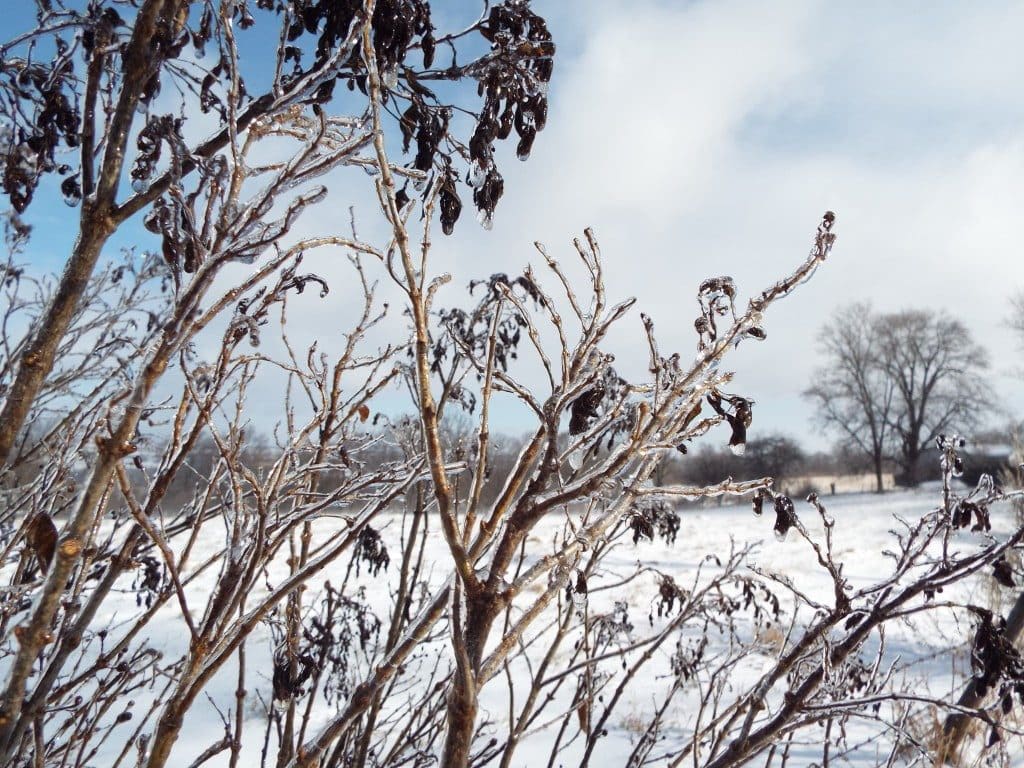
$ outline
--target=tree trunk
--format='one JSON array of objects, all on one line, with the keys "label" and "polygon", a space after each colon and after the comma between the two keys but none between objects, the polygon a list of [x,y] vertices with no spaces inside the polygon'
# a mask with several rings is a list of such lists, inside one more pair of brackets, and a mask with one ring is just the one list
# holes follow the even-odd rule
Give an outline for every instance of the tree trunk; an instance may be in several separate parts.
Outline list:
[{"label": "tree trunk", "polygon": [[881,456],[876,455],[874,459],[874,463],[876,483],[876,493],[880,494],[884,493],[883,473],[882,458]]},{"label": "tree trunk", "polygon": [[169,760],[171,751],[177,740],[183,725],[184,716],[191,704],[191,698],[183,707],[180,703],[167,707],[159,720],[151,742],[152,746],[145,764],[147,768],[163,768]]},{"label": "tree trunk", "polygon": [[911,451],[907,451],[904,458],[904,474],[903,483],[905,486],[913,488],[918,484],[918,472],[920,461],[920,450],[916,449]]},{"label": "tree trunk", "polygon": [[469,761],[478,708],[478,703],[475,679],[467,679],[461,673],[457,672],[448,698],[447,715],[447,732],[441,764],[447,768],[467,768]]},{"label": "tree trunk", "polygon": [[468,600],[464,621],[461,625],[464,652],[463,663],[457,662],[453,683],[448,696],[447,713],[447,730],[442,760],[440,764],[446,768],[468,768],[478,711],[479,675],[485,644],[497,612],[493,596],[486,593],[479,593]]},{"label": "tree trunk", "polygon": [[101,225],[94,211],[84,211],[83,216],[83,233],[78,240],[51,301],[40,321],[30,343],[25,347],[13,382],[0,412],[0,468],[8,463],[12,449],[42,384],[52,369],[59,346],[71,323],[81,297],[87,286],[102,248],[110,234],[110,227]]}]

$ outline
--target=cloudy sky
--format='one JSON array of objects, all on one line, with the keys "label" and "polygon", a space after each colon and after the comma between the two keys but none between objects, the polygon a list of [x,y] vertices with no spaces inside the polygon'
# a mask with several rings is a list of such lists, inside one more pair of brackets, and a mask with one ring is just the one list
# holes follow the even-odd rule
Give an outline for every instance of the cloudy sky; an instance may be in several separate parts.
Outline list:
[{"label": "cloudy sky", "polygon": [[[1021,356],[1005,324],[1010,294],[1024,287],[1024,263],[1017,231],[1024,194],[1024,56],[1019,41],[1024,3],[904,3],[716,2],[536,2],[549,19],[559,47],[549,123],[527,164],[508,165],[506,195],[491,233],[463,227],[450,243],[460,274],[495,263],[510,269],[528,259],[532,239],[568,255],[570,237],[593,225],[603,246],[612,295],[634,295],[655,320],[665,349],[693,349],[694,287],[710,274],[731,274],[744,295],[760,291],[804,258],[821,212],[836,210],[839,239],[832,258],[810,283],[770,311],[766,343],[742,347],[732,359],[738,388],[758,401],[755,417],[762,426],[788,431],[816,445],[824,445],[800,396],[818,362],[815,337],[824,317],[838,304],[869,298],[880,311],[911,307],[946,308],[961,318],[994,355],[994,385],[1018,417],[1024,412],[1024,382],[1012,373]],[[643,363],[635,338],[618,338],[620,353]]]},{"label": "cloudy sky", "polygon": [[[961,318],[994,355],[993,382],[1010,414],[1024,415],[1019,349],[1006,325],[1010,295],[1024,287],[1024,270],[1017,231],[1024,191],[1024,57],[1018,38],[1024,26],[1024,3],[890,2],[843,4],[816,2],[534,0],[535,9],[547,18],[558,46],[548,125],[525,164],[502,149],[506,191],[490,232],[475,224],[468,210],[452,238],[435,237],[433,268],[455,276],[438,303],[458,303],[468,280],[538,261],[531,244],[540,239],[558,258],[571,259],[571,240],[591,225],[602,242],[611,300],[633,296],[655,320],[663,351],[695,352],[696,285],[707,276],[733,275],[744,301],[790,271],[805,257],[822,212],[836,210],[839,239],[833,257],[808,285],[770,310],[767,342],[746,345],[729,359],[738,391],[756,400],[756,425],[789,433],[818,448],[827,445],[801,395],[820,361],[814,339],[825,317],[841,304],[868,299],[880,310],[945,307]],[[311,265],[332,278],[332,296],[325,303],[308,296],[292,310],[292,332],[328,345],[346,328],[341,310],[352,297],[350,273],[338,256]],[[369,236],[375,234],[371,180],[358,173],[331,184],[331,203],[302,221],[304,234],[335,231],[353,201]],[[60,263],[74,229],[60,204],[33,212],[39,263]],[[647,367],[638,312],[609,341],[624,372]],[[518,433],[530,427],[517,408],[499,408],[494,415],[497,429]],[[457,20],[477,13],[477,3],[435,3],[435,14]],[[278,396],[269,382],[261,397]]]}]

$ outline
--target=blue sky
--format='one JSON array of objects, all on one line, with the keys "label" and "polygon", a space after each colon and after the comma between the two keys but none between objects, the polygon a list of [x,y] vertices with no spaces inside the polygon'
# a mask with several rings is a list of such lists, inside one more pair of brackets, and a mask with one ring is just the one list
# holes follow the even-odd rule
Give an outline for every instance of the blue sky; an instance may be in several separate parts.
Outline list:
[{"label": "blue sky", "polygon": [[[818,448],[827,445],[801,396],[818,362],[815,335],[830,311],[842,303],[870,299],[879,310],[943,306],[961,318],[994,355],[993,382],[1009,412],[1024,416],[1024,392],[1014,340],[1005,325],[1010,294],[1024,287],[1017,223],[1024,189],[1024,61],[1017,37],[1024,26],[1024,2],[880,2],[840,4],[802,0],[770,3],[718,0],[712,2],[536,0],[533,6],[548,19],[559,48],[548,124],[526,164],[506,150],[502,163],[507,189],[490,233],[465,216],[453,237],[435,239],[434,268],[451,271],[455,279],[439,298],[454,303],[468,280],[498,271],[515,272],[533,258],[534,239],[568,260],[571,239],[593,225],[604,247],[611,299],[638,296],[640,307],[654,317],[664,350],[694,351],[695,289],[701,280],[716,273],[733,275],[744,299],[784,275],[804,257],[822,211],[837,211],[839,239],[833,258],[813,280],[767,315],[768,341],[740,349],[727,366],[736,372],[736,389],[756,400],[755,426],[785,431]],[[56,266],[70,245],[77,213],[50,196],[33,209],[33,261]],[[637,313],[609,341],[625,374],[646,368]],[[332,184],[332,198],[370,218],[373,195],[366,178]],[[336,305],[311,301],[294,307],[295,330],[317,336]],[[330,206],[302,221],[305,233],[331,231],[338,208]],[[519,410],[507,407],[494,412],[497,428],[519,433],[525,427]],[[439,18],[467,19],[479,5],[434,2]],[[339,272],[335,300],[344,301],[346,276]],[[27,1],[10,2],[17,23]]]}]

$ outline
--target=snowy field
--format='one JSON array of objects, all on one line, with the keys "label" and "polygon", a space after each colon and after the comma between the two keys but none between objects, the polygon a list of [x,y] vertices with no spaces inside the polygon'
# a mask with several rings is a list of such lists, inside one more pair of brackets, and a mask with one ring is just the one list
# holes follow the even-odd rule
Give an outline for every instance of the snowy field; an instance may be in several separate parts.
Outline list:
[{"label": "snowy field", "polygon": [[[611,587],[640,563],[672,576],[680,586],[691,586],[700,567],[706,576],[718,567],[706,557],[712,553],[724,558],[732,547],[755,546],[749,562],[764,574],[783,574],[809,596],[829,604],[832,586],[809,546],[791,533],[786,541],[777,541],[772,533],[773,513],[767,509],[761,518],[753,516],[748,501],[740,504],[681,509],[681,525],[674,545],[623,538],[591,581],[590,617],[608,610],[618,601],[628,602],[630,619],[638,635],[651,632],[650,617],[657,592],[656,576],[650,573],[624,586]],[[911,521],[936,506],[940,495],[933,490],[875,495],[852,494],[822,499],[835,521],[835,550],[854,589],[872,583],[891,570],[891,563],[881,552],[894,549],[895,514]],[[951,612],[940,621],[907,622],[887,630],[885,659],[899,668],[898,677],[919,692],[948,697],[953,685],[962,682],[967,663],[963,643],[971,628],[969,621],[959,622]],[[616,712],[606,726],[608,734],[589,764],[596,766],[623,766],[638,737],[638,728],[670,681],[669,657],[675,643],[668,643],[630,684]],[[173,764],[185,766],[225,734],[222,718],[234,709],[238,672],[233,660],[208,684],[207,697],[192,708],[174,752]],[[266,723],[266,704],[270,699],[273,643],[268,628],[262,625],[247,641],[247,727],[241,765],[259,765]],[[378,518],[377,526],[391,550],[392,566],[379,575],[348,573],[348,594],[360,589],[381,618],[390,614],[401,520],[397,514]],[[783,616],[775,636],[766,636],[733,672],[730,682],[737,690],[754,680],[770,666],[788,627],[807,620],[807,615],[794,615],[792,598],[776,589],[783,602]],[[188,636],[172,600],[159,613],[146,640],[170,662],[186,652]],[[854,748],[847,755],[832,753],[837,764],[875,765],[886,760],[887,737],[864,746],[878,726],[853,722],[846,742]],[[508,684],[500,674],[481,693],[481,715],[494,735],[502,737],[508,727]],[[111,639],[138,614],[135,591],[126,582],[97,618],[96,626],[112,623]],[[511,765],[532,768],[545,764],[560,720],[536,731],[521,744]],[[990,608],[1013,598],[984,577],[945,599],[966,598]],[[429,579],[434,586],[443,582],[446,550],[438,529],[430,532],[425,562],[433,564]],[[539,525],[527,547],[542,556],[564,525],[564,518],[554,514]],[[788,764],[793,767],[821,762],[821,747],[812,728],[805,743],[794,743]],[[686,690],[674,700],[666,718],[667,723],[690,723],[696,699]],[[188,586],[189,601],[199,612],[216,575],[212,572]],[[112,765],[128,732],[114,733],[93,765]],[[810,505],[799,500],[796,510],[814,538],[822,535],[821,519]],[[328,579],[336,586],[345,580],[350,563],[347,555],[335,563],[313,587]],[[993,509],[994,536],[1007,531],[1014,513],[1006,506]],[[576,743],[561,753],[554,765],[578,766],[582,745]],[[567,641],[555,657],[550,674],[564,670],[574,645]],[[343,526],[329,517],[317,522],[316,538],[324,539]],[[447,649],[444,633],[438,632],[431,651],[421,656],[423,665]],[[686,733],[669,729],[657,754],[668,752]],[[965,552],[978,543],[978,534],[961,533],[953,543]],[[315,713],[310,735],[334,713],[324,704]],[[198,545],[211,555],[220,545],[210,525],[211,537]],[[529,650],[535,662],[547,649],[542,635]],[[140,692],[134,703],[135,713],[146,711],[145,692]],[[266,575],[270,584],[286,572],[282,555],[279,572]],[[207,765],[227,765],[226,751]],[[951,646],[961,646],[957,655],[947,652]],[[686,627],[684,637],[700,630]],[[517,703],[526,693],[516,689]],[[654,628],[663,621],[653,614]],[[192,562],[204,560],[199,550]],[[621,658],[609,663],[621,668]],[[415,662],[407,674],[416,675]]]}]

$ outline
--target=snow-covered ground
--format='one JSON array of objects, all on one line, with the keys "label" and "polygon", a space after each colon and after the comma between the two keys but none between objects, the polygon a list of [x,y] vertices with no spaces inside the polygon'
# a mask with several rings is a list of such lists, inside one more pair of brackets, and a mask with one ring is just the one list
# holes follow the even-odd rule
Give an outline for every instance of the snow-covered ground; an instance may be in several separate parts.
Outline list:
[{"label": "snow-covered ground", "polygon": [[[637,562],[673,577],[680,586],[691,586],[699,567],[712,574],[716,566],[706,560],[709,553],[724,558],[732,548],[756,545],[749,562],[763,573],[784,575],[814,600],[830,603],[831,581],[809,547],[792,533],[786,541],[777,541],[771,532],[774,516],[768,508],[761,518],[753,516],[748,501],[739,504],[682,509],[678,538],[672,546],[659,540],[634,543],[628,537],[607,556],[603,569],[591,579],[590,616],[609,610],[616,601],[626,601],[637,636],[652,631],[648,619],[658,589],[652,572],[624,586],[604,589],[635,569]],[[823,502],[835,520],[835,550],[854,589],[872,583],[891,570],[891,561],[881,553],[895,549],[894,515],[913,520],[937,505],[940,496],[932,489],[883,495],[855,494],[823,498]],[[949,612],[938,622],[909,622],[888,628],[886,658],[905,668],[898,677],[912,681],[917,691],[948,697],[953,685],[962,682],[967,660],[962,652],[954,656],[947,651],[969,635],[970,622]],[[629,685],[616,712],[606,725],[608,731],[590,765],[622,766],[638,738],[638,728],[670,683],[669,657],[676,645],[670,641]],[[237,668],[233,660],[216,675],[187,717],[172,762],[186,766],[209,745],[225,736],[221,715],[235,708]],[[248,724],[241,765],[259,765],[265,725],[264,703],[270,699],[272,642],[268,628],[262,625],[247,641]],[[188,637],[175,602],[171,600],[158,614],[145,641],[162,652],[166,662],[187,652]],[[365,570],[349,575],[348,591],[364,589],[366,600],[382,618],[389,615],[397,572],[394,562],[388,570],[374,577]],[[508,726],[508,686],[502,674],[481,693],[481,714],[497,737],[503,737]],[[752,682],[771,664],[779,639],[766,638],[759,651],[749,653],[731,674],[729,684],[738,690]],[[511,765],[533,768],[544,764],[561,721],[530,735],[519,748]],[[136,592],[126,580],[123,590],[112,596],[95,622],[124,628],[137,613]],[[694,694],[683,692],[668,710],[662,750],[681,742],[695,706]],[[1012,600],[985,577],[963,587],[957,598],[969,597],[983,606]],[[430,583],[439,585],[445,576],[446,548],[437,529],[430,533],[426,562],[431,565]],[[812,730],[792,748],[789,764],[796,767],[821,760],[820,736]],[[555,514],[538,525],[527,547],[544,555],[565,521]],[[133,723],[118,726],[94,762],[98,766],[111,764]],[[397,514],[380,517],[376,523],[397,561],[401,518]],[[188,587],[189,599],[199,614],[216,575],[212,571]],[[824,528],[812,506],[798,501],[797,510],[812,536],[820,538]],[[855,764],[876,764],[885,739],[846,755]],[[350,562],[345,555],[314,582],[314,590],[326,579],[337,585],[343,581]],[[1006,506],[993,509],[994,535],[1009,530],[1013,512]],[[853,745],[871,735],[878,726],[854,722],[847,743]],[[577,766],[583,745],[576,743],[560,755],[554,765]],[[570,638],[555,657],[551,674],[564,669],[574,646]],[[316,538],[324,538],[342,527],[336,519],[317,521]],[[961,533],[953,544],[965,552],[979,543],[978,534]],[[778,588],[785,612],[779,631],[784,632],[793,617],[791,598]],[[316,710],[310,734],[331,717],[333,709],[324,704]],[[222,544],[213,538],[199,542],[193,563]],[[548,649],[542,638],[529,651],[535,662]],[[143,713],[148,692],[138,691],[133,711]],[[269,573],[266,580],[273,583],[285,573],[284,555],[278,571]],[[442,633],[436,643],[438,653],[448,649]],[[227,752],[207,764],[226,765]],[[700,628],[686,627],[682,635],[693,636]],[[516,690],[517,708],[526,691]],[[654,615],[655,628],[663,620]]]}]

